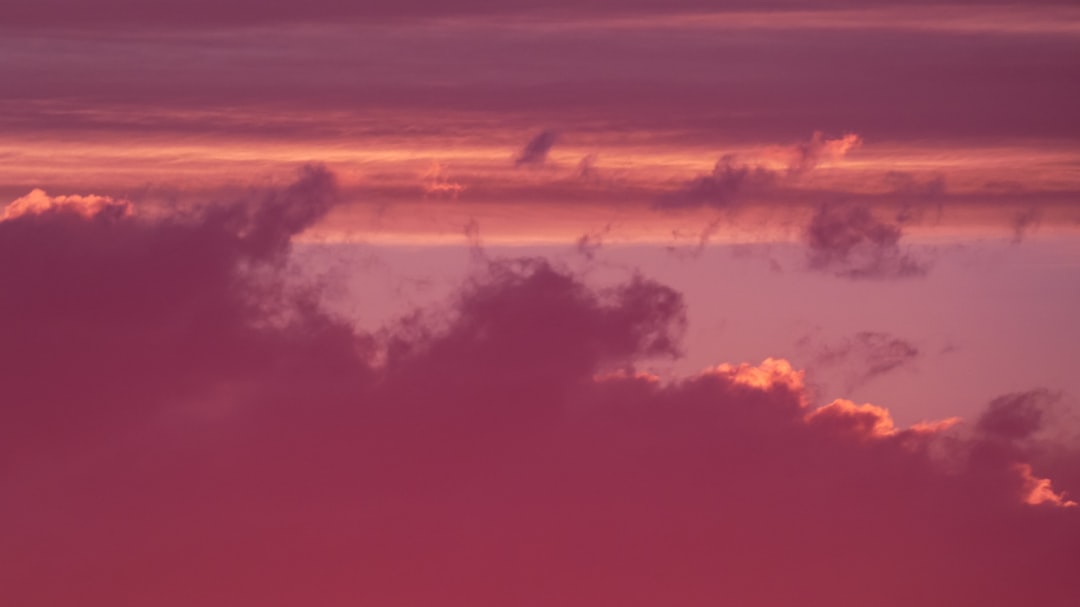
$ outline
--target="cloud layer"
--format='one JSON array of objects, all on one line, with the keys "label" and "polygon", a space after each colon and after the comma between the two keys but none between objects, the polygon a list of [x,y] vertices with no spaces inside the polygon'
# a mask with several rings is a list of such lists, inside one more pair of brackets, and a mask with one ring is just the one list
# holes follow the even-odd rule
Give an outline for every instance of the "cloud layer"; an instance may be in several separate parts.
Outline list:
[{"label": "cloud layer", "polygon": [[13,605],[149,605],[717,605],[1070,605],[1076,597],[1080,514],[1063,492],[1078,492],[1075,452],[1040,438],[1049,401],[1036,393],[1004,397],[970,428],[945,424],[897,428],[884,408],[842,401],[812,409],[802,373],[783,360],[718,366],[686,379],[663,381],[640,371],[646,361],[678,355],[686,320],[681,294],[641,276],[606,290],[590,289],[579,276],[542,259],[484,261],[445,312],[410,316],[376,334],[362,334],[322,310],[317,289],[285,287],[283,268],[292,237],[323,217],[337,200],[332,173],[309,167],[293,184],[236,202],[160,218],[59,204],[0,220],[0,379],[5,392],[0,412],[0,582]]}]

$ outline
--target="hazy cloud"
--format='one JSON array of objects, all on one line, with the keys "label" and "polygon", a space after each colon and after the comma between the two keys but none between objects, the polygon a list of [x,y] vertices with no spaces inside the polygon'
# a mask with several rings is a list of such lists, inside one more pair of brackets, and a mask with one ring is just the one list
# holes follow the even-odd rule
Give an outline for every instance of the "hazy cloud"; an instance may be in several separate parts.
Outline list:
[{"label": "hazy cloud", "polygon": [[810,140],[774,151],[786,165],[786,169],[779,169],[762,163],[752,164],[741,162],[735,154],[726,154],[717,162],[711,174],[696,177],[685,184],[679,189],[664,196],[657,202],[657,206],[663,208],[682,208],[708,206],[719,207],[728,207],[744,194],[764,192],[796,181],[824,161],[840,159],[851,149],[859,145],[862,141],[857,135],[848,134],[836,139],[826,139],[822,132],[814,132]]},{"label": "hazy cloud", "polygon": [[885,332],[861,331],[850,337],[836,342],[818,346],[814,359],[815,364],[841,368],[848,380],[847,390],[851,390],[877,377],[904,367],[910,367],[920,357],[920,350],[912,343]]},{"label": "hazy cloud", "polygon": [[806,241],[809,249],[808,260],[810,269],[831,273],[842,277],[855,279],[876,278],[902,278],[925,275],[929,268],[928,264],[914,257],[900,246],[902,227],[900,223],[889,223],[879,220],[870,209],[864,206],[841,207],[823,204],[815,213],[806,229]]}]

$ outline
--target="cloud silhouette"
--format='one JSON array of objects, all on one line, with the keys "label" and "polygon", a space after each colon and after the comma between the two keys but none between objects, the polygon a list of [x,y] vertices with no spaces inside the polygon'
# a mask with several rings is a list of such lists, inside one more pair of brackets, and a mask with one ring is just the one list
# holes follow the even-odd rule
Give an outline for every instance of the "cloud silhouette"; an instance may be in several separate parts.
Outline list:
[{"label": "cloud silhouette", "polygon": [[752,166],[740,163],[734,154],[726,154],[717,162],[711,174],[700,176],[686,183],[677,191],[664,196],[658,201],[657,206],[661,208],[689,208],[705,206],[725,207],[731,204],[745,191],[765,189],[773,186],[779,179],[778,173],[762,166]]},{"label": "cloud silhouette", "polygon": [[[818,347],[814,357],[814,364],[843,368],[848,379],[847,390],[851,390],[877,377],[913,364],[920,357],[920,351],[914,344],[886,332],[868,331],[861,331],[852,336],[833,343],[824,344]],[[810,342],[808,337],[802,342]]]},{"label": "cloud silhouette", "polygon": [[332,174],[308,167],[292,185],[253,198],[171,215],[82,213],[63,206],[0,221],[0,495],[0,577],[6,600],[19,606],[148,604],[159,605],[717,605],[1068,605],[1075,597],[1080,514],[1043,465],[1074,479],[1077,459],[1025,459],[1036,451],[1000,447],[1000,436],[1018,436],[1023,407],[996,403],[971,431],[945,424],[899,428],[883,407],[840,400],[814,410],[801,373],[784,360],[719,365],[687,378],[664,380],[641,371],[650,360],[678,355],[687,313],[680,293],[640,276],[601,291],[545,259],[482,260],[443,314],[408,317],[376,334],[362,334],[322,310],[316,289],[287,287],[282,276],[292,237],[318,222],[337,202]]},{"label": "cloud silhouette", "polygon": [[551,129],[542,131],[529,140],[529,141],[519,153],[515,159],[515,166],[532,165],[543,165],[547,160],[548,154],[558,140],[558,133]]},{"label": "cloud silhouette", "polygon": [[794,157],[789,163],[787,170],[788,176],[799,176],[815,168],[823,161],[843,158],[850,150],[861,145],[862,141],[858,135],[849,133],[835,139],[826,139],[822,132],[818,131],[813,133],[809,141],[797,144],[793,147]]},{"label": "cloud silhouette", "polygon": [[862,206],[841,208],[831,205],[821,205],[811,219],[806,230],[809,268],[853,279],[878,278],[904,278],[924,275],[929,269],[928,264],[915,258],[901,249],[902,228],[900,224],[886,223],[875,217],[869,208]]}]

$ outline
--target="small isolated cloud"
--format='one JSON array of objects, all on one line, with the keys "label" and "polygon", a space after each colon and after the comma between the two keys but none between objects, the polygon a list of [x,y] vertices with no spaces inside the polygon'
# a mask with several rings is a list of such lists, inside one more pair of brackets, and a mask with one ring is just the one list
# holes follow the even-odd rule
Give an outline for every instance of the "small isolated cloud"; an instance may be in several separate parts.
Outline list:
[{"label": "small isolated cloud", "polygon": [[[970,442],[968,458],[980,466],[1000,466],[1008,462],[1012,473],[1018,477],[1020,494],[1024,502],[1033,505],[1047,505],[1072,508],[1078,505],[1074,498],[1080,494],[1080,451],[1078,447],[1075,423],[1070,424],[1061,406],[1061,395],[1044,388],[1006,394],[992,400],[974,424],[974,439]],[[1036,468],[1054,478],[1035,475]],[[1054,485],[1060,481],[1065,490],[1056,490]],[[1062,435],[1051,438],[1055,433],[1062,431]]]},{"label": "small isolated cloud", "polygon": [[920,351],[914,344],[885,332],[863,331],[838,342],[820,346],[814,357],[814,363],[818,365],[840,368],[847,379],[847,389],[851,390],[875,378],[898,369],[911,366],[920,357]]},{"label": "small isolated cloud", "polygon": [[1039,209],[1035,208],[1029,208],[1014,215],[1011,224],[1013,235],[1012,242],[1017,244],[1023,241],[1028,232],[1037,227],[1041,217]]},{"label": "small isolated cloud", "polygon": [[[680,259],[694,259],[698,258],[703,254],[711,239],[720,229],[722,222],[722,218],[714,218],[704,225],[697,233],[693,235],[694,244],[689,246],[678,245],[674,243],[666,246],[666,251],[673,256]],[[685,235],[677,231],[673,231],[672,236],[677,241],[682,241]]]},{"label": "small isolated cloud", "polygon": [[1029,391],[1003,395],[991,401],[977,423],[976,428],[985,435],[1006,440],[1020,440],[1029,438],[1042,428],[1049,414],[1048,408],[1059,400],[1058,396],[1045,389],[1038,389]]},{"label": "small isolated cloud", "polygon": [[593,261],[599,251],[603,246],[605,238],[609,235],[613,228],[612,224],[608,223],[601,229],[583,234],[575,243],[575,249],[577,253],[589,261]]},{"label": "small isolated cloud", "polygon": [[824,204],[815,213],[806,229],[805,236],[808,249],[809,268],[842,277],[855,279],[872,278],[904,278],[924,275],[928,270],[928,264],[915,258],[901,248],[902,226],[898,223],[888,223],[880,220],[865,206],[840,207]]},{"label": "small isolated cloud", "polygon": [[546,163],[550,150],[553,148],[559,137],[558,132],[549,129],[541,132],[534,136],[524,147],[515,158],[515,166],[539,166]]}]

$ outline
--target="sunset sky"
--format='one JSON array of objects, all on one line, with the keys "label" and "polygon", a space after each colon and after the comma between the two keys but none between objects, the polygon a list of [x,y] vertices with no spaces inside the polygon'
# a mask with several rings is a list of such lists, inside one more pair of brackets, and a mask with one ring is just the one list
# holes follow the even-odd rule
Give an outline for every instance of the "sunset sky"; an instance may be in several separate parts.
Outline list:
[{"label": "sunset sky", "polygon": [[1074,607],[1080,599],[1080,7],[1072,3],[731,0],[0,0],[0,533],[0,602],[17,607],[420,606]]}]

